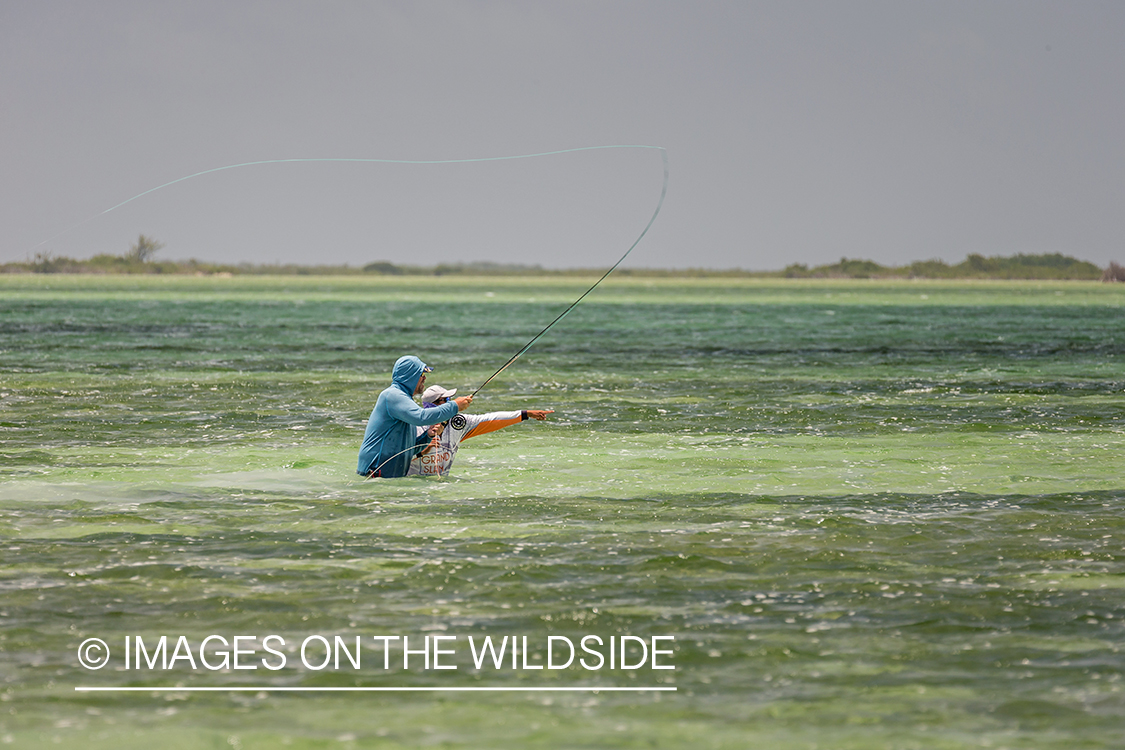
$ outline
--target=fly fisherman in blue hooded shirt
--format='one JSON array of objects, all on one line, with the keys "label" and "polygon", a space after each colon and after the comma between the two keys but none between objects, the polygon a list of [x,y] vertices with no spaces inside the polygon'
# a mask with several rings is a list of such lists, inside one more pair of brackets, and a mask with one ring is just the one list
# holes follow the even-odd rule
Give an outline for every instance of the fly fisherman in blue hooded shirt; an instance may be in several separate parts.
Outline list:
[{"label": "fly fisherman in blue hooded shirt", "polygon": [[448,420],[471,404],[472,396],[459,397],[440,406],[424,408],[415,403],[412,396],[422,392],[425,384],[425,374],[433,370],[415,356],[403,356],[396,361],[392,374],[392,385],[381,392],[369,420],[359,454],[357,473],[369,477],[395,478],[405,476],[414,455],[426,447],[430,440],[425,430],[418,436],[416,427],[427,426]]}]

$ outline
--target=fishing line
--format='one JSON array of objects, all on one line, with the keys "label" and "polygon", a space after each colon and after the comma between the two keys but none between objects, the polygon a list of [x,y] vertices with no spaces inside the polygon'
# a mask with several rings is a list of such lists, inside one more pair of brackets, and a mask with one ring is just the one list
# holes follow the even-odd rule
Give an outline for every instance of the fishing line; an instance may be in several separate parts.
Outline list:
[{"label": "fishing line", "polygon": [[486,162],[531,158],[594,150],[631,148],[650,149],[658,149],[664,154],[665,170],[665,186],[667,181],[667,159],[665,149],[659,146],[618,144],[614,145],[591,146],[528,154],[460,159],[428,160],[415,160],[364,158],[292,158],[251,161],[212,168],[184,176],[149,189],[83,220],[32,247],[32,251],[56,239],[91,221],[152,193],[182,182],[206,175],[228,170],[271,164],[336,162],[341,163],[426,164],[444,164]]},{"label": "fishing line", "polygon": [[394,454],[383,461],[374,469],[369,473],[368,477],[377,476],[383,467],[393,459],[399,456],[409,452],[418,450],[419,446],[415,444],[405,449]]}]

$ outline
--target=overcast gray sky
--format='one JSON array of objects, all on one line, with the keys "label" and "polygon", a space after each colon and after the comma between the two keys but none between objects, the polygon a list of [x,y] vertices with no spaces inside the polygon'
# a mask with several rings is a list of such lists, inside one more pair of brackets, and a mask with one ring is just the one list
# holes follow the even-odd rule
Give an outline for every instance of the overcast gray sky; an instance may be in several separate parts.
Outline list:
[{"label": "overcast gray sky", "polygon": [[525,262],[553,267],[610,265],[631,245],[656,208],[663,176],[658,150],[603,150],[531,159],[468,164],[400,165],[314,162],[247,167],[207,174],[149,194],[106,214],[101,212],[151,188],[196,172],[247,161],[298,158],[470,159],[611,144],[641,144],[667,147],[671,180],[662,213],[627,263],[636,267],[774,269],[792,262],[825,263],[845,256],[895,264],[934,257],[957,263],[967,255],[1060,252],[1101,264],[1125,260],[1125,3],[1119,2],[470,2],[84,2],[0,0],[0,261],[21,260],[42,251],[75,257],[124,252],[141,232],[167,244],[158,258],[224,261],[331,263]]}]

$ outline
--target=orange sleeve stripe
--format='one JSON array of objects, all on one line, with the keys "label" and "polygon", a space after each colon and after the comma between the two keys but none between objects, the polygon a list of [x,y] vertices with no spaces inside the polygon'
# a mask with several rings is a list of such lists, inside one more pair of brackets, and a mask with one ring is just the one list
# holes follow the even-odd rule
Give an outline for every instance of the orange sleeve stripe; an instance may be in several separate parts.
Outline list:
[{"label": "orange sleeve stripe", "polygon": [[462,440],[466,440],[472,437],[484,434],[501,429],[507,426],[517,424],[523,421],[522,415],[511,419],[503,419],[484,421],[473,427],[470,431],[466,433]]}]

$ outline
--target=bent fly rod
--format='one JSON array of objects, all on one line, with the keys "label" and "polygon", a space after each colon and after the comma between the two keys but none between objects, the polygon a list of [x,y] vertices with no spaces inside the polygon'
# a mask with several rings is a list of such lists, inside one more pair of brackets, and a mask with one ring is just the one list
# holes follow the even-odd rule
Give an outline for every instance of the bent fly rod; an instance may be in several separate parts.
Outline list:
[{"label": "bent fly rod", "polygon": [[526,352],[544,335],[572,310],[619,266],[632,251],[638,245],[654,222],[660,211],[667,191],[668,181],[668,162],[666,149],[658,146],[628,146],[635,148],[645,148],[660,149],[663,163],[663,181],[662,190],[654,213],[638,237],[613,266],[608,269],[601,277],[517,352],[471,394],[473,398],[495,378]]},{"label": "bent fly rod", "polygon": [[[617,268],[640,242],[653,224],[661,209],[667,191],[669,170],[666,148],[656,146],[603,146],[590,148],[643,148],[658,149],[661,153],[663,165],[663,181],[661,193],[656,207],[652,216],[638,237],[618,260],[601,277],[517,352],[475,390],[471,393],[471,397],[475,397],[482,389],[526,352],[544,335],[559,322]],[[413,445],[383,460],[373,472],[378,473],[387,463],[405,453],[416,450],[417,446]],[[520,157],[501,157],[505,158],[522,158]]]}]

